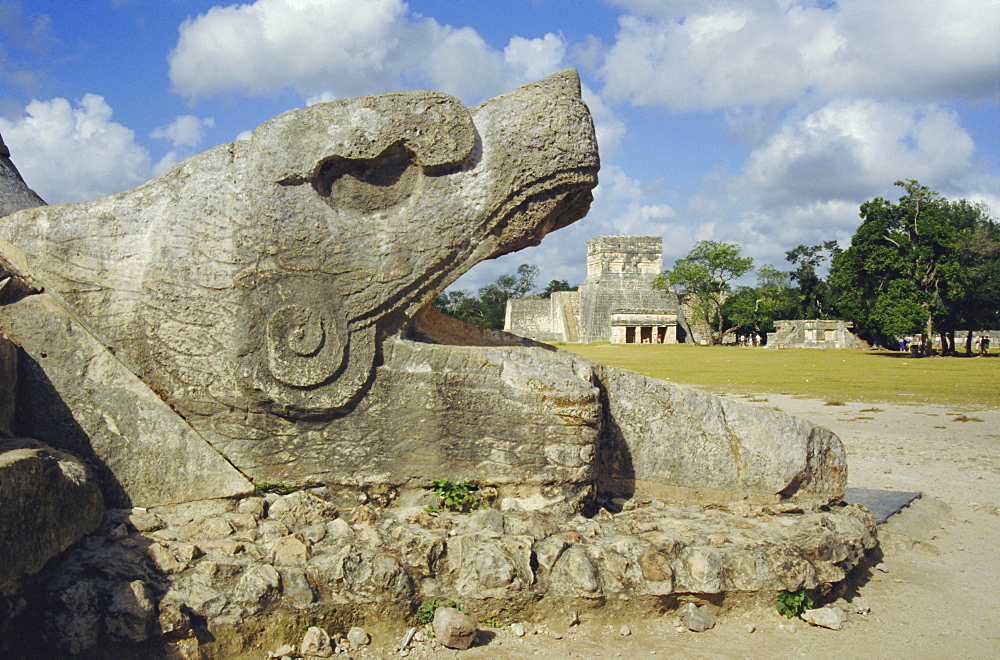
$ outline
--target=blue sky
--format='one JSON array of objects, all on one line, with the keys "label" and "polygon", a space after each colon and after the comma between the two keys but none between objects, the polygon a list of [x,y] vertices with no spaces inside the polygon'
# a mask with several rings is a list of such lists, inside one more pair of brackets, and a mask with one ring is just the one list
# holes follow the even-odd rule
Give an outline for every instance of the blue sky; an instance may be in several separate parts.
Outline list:
[{"label": "blue sky", "polygon": [[0,131],[26,181],[50,204],[101,197],[139,184],[178,161],[216,145],[238,139],[275,114],[313,102],[370,93],[431,88],[454,94],[470,105],[563,68],[578,68],[597,124],[602,160],[601,182],[590,214],[575,225],[548,236],[540,246],[477,266],[456,285],[474,289],[525,262],[540,267],[539,286],[552,279],[583,281],[587,238],[612,233],[664,236],[665,267],[703,238],[738,243],[759,262],[786,268],[785,250],[836,238],[846,245],[858,222],[858,205],[873,196],[898,197],[893,181],[912,177],[950,197],[983,201],[1000,217],[1000,5],[996,0],[517,0],[258,0],[239,5],[190,0],[0,0]]}]

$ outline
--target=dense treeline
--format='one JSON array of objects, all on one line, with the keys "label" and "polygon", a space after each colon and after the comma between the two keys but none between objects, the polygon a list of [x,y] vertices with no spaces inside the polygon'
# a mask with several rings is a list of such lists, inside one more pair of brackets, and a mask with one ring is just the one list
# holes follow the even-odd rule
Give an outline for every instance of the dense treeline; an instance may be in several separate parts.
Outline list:
[{"label": "dense treeline", "polygon": [[839,314],[852,320],[863,330],[885,342],[894,337],[911,334],[921,334],[925,351],[933,334],[941,335],[943,353],[955,352],[955,331],[960,328],[979,329],[1000,327],[1000,226],[990,217],[987,207],[964,200],[950,201],[913,180],[895,182],[906,192],[895,204],[878,197],[861,206],[862,223],[852,239],[851,246],[833,259],[829,280],[830,291],[837,301]]},{"label": "dense treeline", "polygon": [[[913,180],[895,182],[905,192],[895,204],[879,197],[860,205],[861,223],[845,250],[834,239],[815,246],[800,245],[784,255],[791,268],[785,271],[766,264],[755,268],[753,258],[742,256],[739,244],[702,241],[654,280],[653,287],[671,290],[687,303],[695,321],[711,329],[710,343],[724,343],[731,336],[773,333],[778,319],[840,319],[852,321],[862,337],[894,349],[902,336],[922,337],[922,348],[928,352],[932,336],[940,336],[943,353],[955,353],[957,340],[971,353],[973,330],[1000,328],[1000,227],[986,206],[965,200],[951,201]],[[539,268],[522,264],[513,275],[503,275],[474,294],[468,291],[444,292],[433,303],[444,313],[484,326],[502,329],[507,299],[529,296],[548,297],[555,291],[577,290],[563,280],[553,280],[541,290],[533,291]],[[734,282],[755,271],[756,286],[737,286]],[[956,340],[955,331],[969,329],[970,334]]]},{"label": "dense treeline", "polygon": [[[729,334],[771,333],[777,319],[842,319],[852,321],[864,337],[886,346],[897,347],[897,338],[910,335],[922,337],[922,349],[929,352],[931,337],[939,334],[943,353],[956,352],[956,329],[971,330],[964,339],[966,350],[971,352],[972,330],[1000,327],[1000,226],[990,215],[987,206],[962,200],[950,201],[913,180],[895,182],[906,192],[895,204],[880,197],[864,203],[859,210],[862,221],[847,249],[841,249],[835,240],[812,246],[801,245],[785,254],[794,269],[786,273],[768,265],[757,268],[758,285],[733,287],[730,282],[753,270],[753,260],[741,256],[739,245],[703,241],[656,279],[654,287],[669,288],[688,301],[698,319],[712,328],[711,343],[722,343]],[[829,276],[824,280],[818,273],[828,264]]]},{"label": "dense treeline", "polygon": [[505,274],[500,276],[492,283],[482,287],[475,294],[467,290],[447,291],[436,297],[432,306],[445,313],[480,326],[503,329],[507,299],[521,298],[533,293],[535,297],[548,298],[553,292],[577,290],[577,286],[570,286],[566,280],[553,280],[540,291],[534,292],[535,281],[539,273],[538,267],[522,264],[518,268],[515,274]]}]

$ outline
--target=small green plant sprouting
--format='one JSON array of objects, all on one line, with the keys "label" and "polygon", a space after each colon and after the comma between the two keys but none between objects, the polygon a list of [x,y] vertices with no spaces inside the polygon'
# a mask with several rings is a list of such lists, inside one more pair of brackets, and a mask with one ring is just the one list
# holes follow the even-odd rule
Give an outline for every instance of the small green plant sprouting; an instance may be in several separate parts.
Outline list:
[{"label": "small green plant sprouting", "polygon": [[261,494],[274,493],[280,495],[285,495],[296,491],[298,488],[282,483],[276,483],[263,482],[255,484],[256,491]]},{"label": "small green plant sprouting", "polygon": [[424,507],[424,511],[429,514],[436,514],[440,512],[440,507],[433,505],[429,505]]},{"label": "small green plant sprouting", "polygon": [[428,623],[432,621],[436,610],[438,606],[437,600],[427,600],[417,610],[414,615],[417,621],[421,623]]},{"label": "small green plant sprouting", "polygon": [[439,602],[435,599],[431,599],[424,602],[417,610],[414,615],[417,621],[424,624],[432,622],[436,611],[439,607],[453,607],[463,612],[467,611],[463,607],[453,601],[443,602]]},{"label": "small green plant sprouting", "polygon": [[502,628],[510,624],[509,623],[500,618],[499,612],[490,612],[488,615],[481,619],[482,623],[489,627],[496,628]]},{"label": "small green plant sprouting", "polygon": [[778,612],[788,618],[790,618],[801,615],[804,611],[813,608],[813,602],[804,589],[800,589],[793,592],[785,592],[777,596],[776,605]]},{"label": "small green plant sprouting", "polygon": [[483,506],[475,494],[479,485],[469,482],[452,483],[449,479],[433,479],[428,489],[432,491],[441,498],[441,505],[449,510],[459,512],[466,512]]},{"label": "small green plant sprouting", "polygon": [[317,624],[311,620],[301,617],[297,617],[297,624],[301,635],[304,635],[309,628]]}]

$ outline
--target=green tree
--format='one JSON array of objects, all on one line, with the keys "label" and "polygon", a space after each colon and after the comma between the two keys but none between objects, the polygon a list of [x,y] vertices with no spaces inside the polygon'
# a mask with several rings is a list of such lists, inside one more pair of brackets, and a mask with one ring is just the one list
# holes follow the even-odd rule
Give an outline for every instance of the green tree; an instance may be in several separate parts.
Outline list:
[{"label": "green tree", "polygon": [[792,318],[799,306],[798,291],[791,285],[789,273],[780,271],[769,265],[764,265],[757,270],[758,280],[756,287],[738,287],[734,294],[728,297],[722,305],[722,314],[724,318],[727,334],[734,332],[761,333],[769,333],[775,330],[774,321],[785,318]]},{"label": "green tree", "polygon": [[969,245],[977,237],[991,236],[996,227],[984,208],[964,202],[950,202],[913,179],[895,183],[906,191],[896,204],[879,197],[861,205],[860,214],[863,221],[854,235],[850,247],[834,257],[829,282],[843,312],[863,330],[880,337],[887,344],[894,343],[889,338],[914,333],[923,333],[923,352],[928,352],[935,327],[953,336],[956,322],[977,316],[972,313],[977,293],[984,290],[983,274],[991,272],[991,258],[988,254],[974,255]]},{"label": "green tree", "polygon": [[457,290],[455,291],[446,291],[438,295],[432,303],[435,308],[444,313],[459,319],[471,322],[478,314],[479,301],[477,297],[472,295],[466,290]]},{"label": "green tree", "polygon": [[547,286],[539,293],[542,298],[550,298],[552,293],[578,290],[578,286],[574,285],[574,286],[569,285],[568,280],[551,280]]},{"label": "green tree", "polygon": [[963,199],[952,204],[952,213],[961,216],[968,215],[972,218],[961,223],[971,225],[971,229],[964,231],[958,241],[959,262],[965,276],[966,286],[955,293],[951,313],[944,321],[945,333],[952,350],[956,350],[954,334],[956,328],[966,328],[969,334],[964,338],[966,353],[972,353],[973,330],[1000,327],[1000,224],[990,219],[989,210],[984,204],[972,204]]},{"label": "green tree", "polygon": [[[517,269],[516,273],[512,275],[508,274],[500,275],[493,284],[488,285],[484,288],[493,288],[509,298],[519,298],[523,297],[533,290],[535,277],[536,279],[540,271],[537,267],[526,264],[521,264]],[[484,290],[480,288],[480,293]]]},{"label": "green tree", "polygon": [[537,267],[525,264],[521,264],[515,274],[505,274],[500,276],[492,283],[481,287],[475,296],[464,290],[440,293],[433,302],[433,306],[444,313],[481,326],[499,329],[503,329],[507,299],[525,297],[534,287],[534,280],[539,272]]},{"label": "green tree", "polygon": [[797,284],[800,302],[799,307],[789,318],[818,319],[829,318],[834,306],[830,302],[829,284],[818,276],[817,269],[828,259],[833,260],[841,251],[836,240],[834,240],[811,246],[800,245],[786,253],[786,260],[797,266],[789,275]]},{"label": "green tree", "polygon": [[653,282],[653,288],[672,290],[683,301],[690,303],[696,315],[710,327],[715,326],[711,338],[711,344],[720,344],[724,336],[724,319],[721,308],[731,289],[730,283],[753,269],[753,258],[742,257],[740,247],[734,244],[711,241],[701,241],[685,256],[675,261],[673,269],[663,271]]}]

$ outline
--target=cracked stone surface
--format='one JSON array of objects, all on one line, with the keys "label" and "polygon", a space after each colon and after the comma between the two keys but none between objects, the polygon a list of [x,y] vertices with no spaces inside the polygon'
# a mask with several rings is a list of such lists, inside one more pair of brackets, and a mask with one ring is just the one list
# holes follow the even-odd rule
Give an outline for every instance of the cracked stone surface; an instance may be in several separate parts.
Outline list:
[{"label": "cracked stone surface", "polygon": [[452,97],[436,92],[412,92],[346,99],[285,113],[261,125],[249,140],[220,146],[189,159],[141,187],[93,202],[23,210],[0,220],[0,264],[10,277],[0,312],[0,329],[27,354],[22,368],[20,429],[58,448],[78,452],[100,475],[109,504],[144,506],[250,493],[253,482],[411,490],[443,476],[489,485],[514,509],[556,505],[578,513],[597,497],[657,496],[698,503],[739,499],[836,501],[843,493],[847,468],[838,438],[810,424],[591,363],[495,332],[481,332],[434,315],[428,303],[477,262],[537,243],[547,234],[586,215],[599,164],[593,126],[574,72],[568,70],[468,109]]}]

